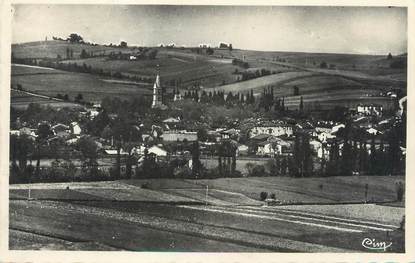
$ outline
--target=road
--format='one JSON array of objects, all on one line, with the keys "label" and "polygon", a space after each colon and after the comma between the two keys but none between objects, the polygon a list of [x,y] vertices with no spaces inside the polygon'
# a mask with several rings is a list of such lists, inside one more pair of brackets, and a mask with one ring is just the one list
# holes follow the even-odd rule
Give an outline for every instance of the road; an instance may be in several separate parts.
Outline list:
[{"label": "road", "polygon": [[94,201],[74,201],[70,202],[26,200],[10,200],[10,249],[23,249],[34,246],[33,241],[29,243],[27,235],[31,235],[41,248],[59,246],[64,249],[74,247],[81,250],[84,246],[97,250],[105,250],[109,248],[117,250],[164,251],[237,252],[292,251],[315,252],[371,252],[362,247],[362,240],[367,237],[392,242],[389,252],[403,252],[403,232],[399,230],[397,223],[329,215],[308,210],[293,210],[288,207],[230,206],[180,205],[134,202]]}]

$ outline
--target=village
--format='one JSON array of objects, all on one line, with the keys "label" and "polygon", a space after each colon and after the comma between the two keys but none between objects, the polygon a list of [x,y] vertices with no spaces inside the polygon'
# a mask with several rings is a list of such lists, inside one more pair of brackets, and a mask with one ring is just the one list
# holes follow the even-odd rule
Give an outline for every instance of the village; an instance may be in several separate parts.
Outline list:
[{"label": "village", "polygon": [[4,85],[9,117],[5,133],[9,148],[5,163],[7,193],[8,249],[14,253],[28,250],[51,251],[128,251],[141,257],[139,252],[220,252],[351,253],[402,255],[408,252],[406,219],[409,203],[407,174],[408,147],[407,142],[408,82],[408,7],[383,4],[372,6],[357,5],[335,6],[290,5],[174,4],[100,4],[42,5],[22,3],[6,7],[11,11],[11,49],[5,61],[11,65]]},{"label": "village", "polygon": [[[333,119],[317,117],[307,113],[301,100],[297,110],[289,110],[284,107],[284,99],[277,98],[266,88],[261,96],[235,94],[211,93],[192,91],[179,92],[177,86],[168,95],[163,88],[158,74],[155,78],[151,100],[142,98],[137,112],[129,112],[120,100],[108,98],[81,109],[49,109],[33,104],[20,116],[12,116],[11,131],[11,147],[12,181],[18,182],[50,180],[55,181],[86,180],[108,180],[116,178],[137,178],[160,177],[183,178],[207,178],[253,176],[279,176],[308,177],[312,176],[380,174],[385,175],[402,173],[405,152],[404,142],[405,100],[398,101],[393,95],[395,109],[386,114],[382,105],[371,104],[367,105],[360,104],[351,108],[335,108],[338,113]],[[233,119],[222,116],[209,121],[199,112],[199,116],[193,116],[178,106],[181,102],[197,111],[196,104],[215,105],[216,98],[231,109],[245,106],[271,108],[275,115],[262,111]],[[71,112],[60,120],[55,117],[65,111]],[[24,148],[18,144],[28,143]],[[37,118],[28,117],[35,113]]]}]

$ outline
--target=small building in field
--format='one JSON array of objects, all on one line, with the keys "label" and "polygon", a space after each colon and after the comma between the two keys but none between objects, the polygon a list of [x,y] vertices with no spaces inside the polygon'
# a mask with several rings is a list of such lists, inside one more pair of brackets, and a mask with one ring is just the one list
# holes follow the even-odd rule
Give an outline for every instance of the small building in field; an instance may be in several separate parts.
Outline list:
[{"label": "small building in field", "polygon": [[80,126],[77,122],[72,122],[70,126],[71,126],[71,130],[72,134],[76,135],[80,135],[82,130]]}]

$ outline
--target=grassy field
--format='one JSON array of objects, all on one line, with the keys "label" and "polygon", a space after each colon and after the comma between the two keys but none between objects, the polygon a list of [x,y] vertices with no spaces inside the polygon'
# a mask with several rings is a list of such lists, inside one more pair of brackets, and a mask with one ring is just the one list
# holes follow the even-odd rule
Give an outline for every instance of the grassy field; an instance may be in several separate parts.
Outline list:
[{"label": "grassy field", "polygon": [[117,53],[120,51],[124,52],[131,51],[131,48],[123,48],[107,47],[99,45],[95,46],[84,44],[72,44],[65,41],[51,40],[48,41],[28,42],[29,43],[13,44],[12,47],[12,51],[15,57],[20,58],[47,58],[56,59],[59,54],[62,58],[66,58],[66,49],[69,48],[73,50],[74,57],[79,57],[83,49],[88,52],[93,52],[97,55],[104,53],[108,54],[113,51]]},{"label": "grassy field", "polygon": [[247,61],[251,63],[268,61],[285,60],[285,62],[293,65],[304,66],[311,68],[319,67],[320,63],[324,61],[329,65],[331,64],[335,65],[338,70],[362,71],[370,75],[392,75],[398,73],[406,74],[406,70],[389,68],[390,62],[399,60],[406,59],[406,55],[398,55],[394,54],[393,60],[386,60],[387,54],[381,55],[344,54],[328,53],[315,53],[293,52],[264,51],[242,50],[234,50],[230,52],[227,50],[215,50],[215,55],[222,55],[242,59],[243,55]]},{"label": "grassy field", "polygon": [[[299,96],[293,96],[293,86],[299,87],[300,93],[307,105],[319,103],[322,109],[331,108],[336,105],[349,106],[354,103],[387,103],[385,98],[375,98],[366,96],[378,96],[381,91],[388,91],[394,88],[399,88],[406,92],[406,68],[396,69],[390,68],[389,64],[394,61],[405,60],[407,56],[395,56],[391,61],[384,56],[356,55],[352,54],[330,54],[287,52],[272,52],[260,51],[215,49],[213,56],[192,53],[190,49],[174,48],[175,49],[157,48],[158,52],[156,59],[132,61],[124,60],[111,60],[103,56],[84,59],[79,59],[82,48],[100,55],[112,52],[134,52],[133,48],[122,49],[113,47],[95,46],[76,44],[71,44],[61,41],[42,41],[11,46],[16,57],[55,58],[69,47],[75,50],[75,59],[62,61],[65,63],[76,63],[80,65],[85,64],[97,69],[148,78],[154,78],[157,72],[157,65],[160,66],[163,85],[170,85],[169,80],[181,80],[180,89],[188,88],[198,84],[207,91],[219,90],[236,93],[240,92],[245,93],[253,89],[255,94],[259,95],[264,87],[273,86],[275,95],[286,97],[286,105],[290,108],[297,108],[299,103]],[[92,75],[37,68],[12,67],[12,83],[19,83],[29,90],[52,96],[65,91],[72,98],[81,92],[87,100],[98,100],[108,95],[129,98],[137,94],[151,94],[151,85],[137,82],[101,79]],[[247,71],[267,69],[277,74],[240,82],[236,82],[239,75],[234,74],[235,70],[242,72],[242,68],[232,65],[232,59],[244,57],[251,67]],[[323,62],[335,65],[335,69],[322,69],[318,66]]]},{"label": "grassy field", "polygon": [[73,108],[81,108],[81,106],[77,104],[69,102],[54,100],[29,94],[23,91],[11,90],[11,106],[16,109],[19,110],[23,110],[27,108],[30,103],[36,103],[45,106],[49,106],[53,108],[62,108],[66,107]]},{"label": "grassy field", "polygon": [[122,84],[120,83],[111,83],[93,75],[82,73],[74,73],[55,70],[46,72],[42,70],[42,74],[31,74],[34,73],[38,73],[39,69],[29,67],[23,70],[26,73],[21,73],[21,67],[12,67],[14,74],[11,79],[12,85],[17,86],[19,83],[25,90],[39,94],[54,97],[59,93],[63,95],[68,94],[70,100],[73,100],[80,92],[83,96],[84,100],[89,101],[94,101],[99,100],[107,96],[117,96],[124,99],[129,99],[132,97],[144,94],[151,95],[151,85],[131,85],[131,83]]},{"label": "grassy field", "polygon": [[[111,182],[71,183],[16,185],[10,185],[10,193],[16,197],[27,196],[29,187],[33,191],[32,195],[41,199],[58,199],[60,192],[65,199],[71,199],[72,194],[74,200],[90,196],[96,199],[108,200],[170,202],[206,202],[206,186],[209,186],[208,197],[208,203],[219,205],[259,205],[260,193],[264,191],[270,194],[275,193],[276,199],[292,203],[352,203],[365,201],[365,184],[368,184],[367,200],[377,202],[394,202],[396,198],[396,181],[403,181],[404,177],[372,176],[353,176],[347,177],[339,176],[337,177],[301,178],[277,177],[256,177],[234,178],[204,179],[136,179]],[[146,184],[148,189],[140,188]],[[69,186],[70,190],[65,189]]]},{"label": "grassy field", "polygon": [[396,187],[395,182],[404,179],[401,177],[392,177],[370,176],[355,177],[357,176],[346,177],[338,176],[340,177],[316,178],[301,178],[273,177],[225,178],[210,180],[198,180],[193,182],[199,184],[208,185],[212,188],[241,193],[253,199],[259,199],[260,192],[265,191],[270,194],[275,193],[277,199],[296,202],[314,203],[323,202],[333,203],[340,202],[362,202],[365,198],[365,184],[367,183],[369,187],[368,194],[368,200],[381,201],[392,201],[396,200]]},{"label": "grassy field", "polygon": [[273,85],[277,85],[303,77],[315,75],[315,73],[305,72],[287,72],[285,73],[281,73],[262,77],[245,81],[230,84],[208,89],[205,90],[209,91],[220,90],[226,93],[231,92],[235,93],[240,92],[247,92],[253,89],[255,94],[260,94],[263,88],[268,87]]},{"label": "grassy field", "polygon": [[[365,237],[392,241],[389,252],[404,252],[404,233],[398,229],[405,211],[404,207],[395,207],[376,204],[364,204],[364,185],[368,183],[368,198],[377,201],[395,201],[395,181],[404,180],[404,177],[371,176],[366,177],[293,178],[277,177],[229,178],[202,180],[176,179],[137,179],[108,182],[48,183],[10,186],[10,233],[10,249],[109,250],[160,251],[194,251],[215,252],[236,251],[255,252],[273,251],[284,252],[292,251],[315,252],[374,252],[365,249],[361,244]],[[304,203],[295,205],[265,206],[258,200],[260,191],[275,192],[277,199]],[[358,204],[338,204],[343,202],[362,202]],[[32,201],[26,199],[30,188]],[[206,185],[210,190],[206,199]],[[145,183],[149,189],[140,188]]]},{"label": "grassy field", "polygon": [[[392,241],[393,245],[388,251],[393,252],[403,252],[403,232],[398,230],[396,225],[386,221],[362,221],[357,213],[354,219],[338,216],[328,216],[321,208],[318,213],[301,210],[289,211],[281,207],[275,211],[265,208],[202,206],[150,204],[131,202],[92,202],[20,201],[10,201],[10,249],[23,249],[30,247],[37,249],[65,249],[73,247],[69,242],[77,244],[84,243],[84,249],[95,244],[91,249],[101,250],[110,247],[119,250],[150,251],[193,251],[216,252],[238,251],[263,252],[267,251],[288,252],[354,252],[361,251],[370,252],[361,246],[361,241],[366,237]],[[393,214],[392,208],[382,208],[384,213]],[[28,240],[27,234],[34,236],[35,240]],[[403,209],[393,212],[402,216]],[[46,241],[44,237],[53,238]],[[349,211],[359,211],[353,208]],[[370,209],[375,211],[377,206]]]}]

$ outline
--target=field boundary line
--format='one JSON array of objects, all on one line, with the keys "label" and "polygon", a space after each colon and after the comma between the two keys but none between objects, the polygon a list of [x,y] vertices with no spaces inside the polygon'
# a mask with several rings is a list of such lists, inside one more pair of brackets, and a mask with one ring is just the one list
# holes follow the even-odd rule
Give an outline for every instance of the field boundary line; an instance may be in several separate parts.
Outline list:
[{"label": "field boundary line", "polygon": [[234,212],[223,210],[216,209],[212,208],[201,208],[199,207],[181,206],[190,209],[206,211],[217,212],[227,214],[241,215],[242,216],[273,220],[286,222],[306,225],[320,227],[330,229],[332,229],[344,232],[352,232],[361,233],[364,231],[348,228],[338,227],[319,224],[295,220],[290,220],[281,218],[262,215],[258,215],[245,213],[241,212]]}]

